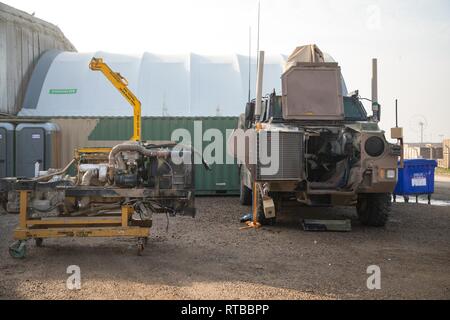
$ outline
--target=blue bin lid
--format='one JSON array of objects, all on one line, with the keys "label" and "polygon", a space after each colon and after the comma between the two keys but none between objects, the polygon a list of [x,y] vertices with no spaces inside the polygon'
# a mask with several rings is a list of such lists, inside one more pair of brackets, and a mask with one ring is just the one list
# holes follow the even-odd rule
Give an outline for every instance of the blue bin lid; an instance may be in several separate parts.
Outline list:
[{"label": "blue bin lid", "polygon": [[436,160],[422,159],[405,159],[404,161],[404,165],[407,166],[430,166],[437,167],[437,162]]}]

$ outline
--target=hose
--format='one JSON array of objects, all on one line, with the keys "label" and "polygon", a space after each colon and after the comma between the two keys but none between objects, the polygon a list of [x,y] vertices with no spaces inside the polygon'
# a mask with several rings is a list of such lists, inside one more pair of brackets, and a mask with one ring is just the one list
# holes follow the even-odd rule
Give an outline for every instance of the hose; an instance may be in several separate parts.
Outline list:
[{"label": "hose", "polygon": [[106,204],[101,206],[95,207],[91,207],[78,211],[71,213],[71,216],[81,216],[90,214],[93,215],[98,212],[104,210],[110,210],[118,208],[121,208],[120,203],[109,203],[111,204]]},{"label": "hose", "polygon": [[[162,158],[167,157],[171,155],[171,150],[150,150],[139,144],[135,142],[126,142],[113,147],[108,157],[108,161],[110,166],[115,166],[115,158],[118,153],[125,151],[137,152],[147,157],[155,157]],[[178,145],[183,148],[188,148],[201,157],[203,164],[206,169],[211,170],[210,166],[205,162],[202,155],[196,150],[192,147],[182,145]]]},{"label": "hose", "polygon": [[196,154],[201,158],[203,166],[206,168],[204,169],[210,170],[208,171],[212,170],[209,164],[204,160],[203,155],[192,146],[187,146],[182,144],[178,144],[178,146],[183,147],[181,148],[188,148],[192,150],[194,154]]},{"label": "hose", "polygon": [[172,153],[168,150],[150,150],[145,148],[145,147],[138,144],[134,143],[127,142],[127,143],[120,144],[113,147],[108,157],[108,161],[110,166],[114,166],[115,164],[115,158],[118,153],[125,151],[137,152],[147,157],[167,157]]},{"label": "hose", "polygon": [[73,159],[61,170],[47,175],[34,178],[30,179],[32,181],[42,181],[53,177],[54,176],[63,174],[75,163],[76,159],[75,158]]}]

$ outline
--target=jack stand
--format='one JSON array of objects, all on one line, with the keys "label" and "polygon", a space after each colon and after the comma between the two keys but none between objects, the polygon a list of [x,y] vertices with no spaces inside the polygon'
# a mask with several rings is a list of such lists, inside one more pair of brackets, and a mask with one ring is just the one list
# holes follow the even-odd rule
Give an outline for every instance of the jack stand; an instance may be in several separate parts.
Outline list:
[{"label": "jack stand", "polygon": [[248,226],[242,227],[241,226],[240,230],[244,230],[254,228],[252,229],[257,229],[261,227],[261,225],[257,220],[257,206],[258,190],[258,186],[256,180],[253,185],[253,205],[252,209],[253,213],[253,220],[251,221],[247,221],[246,224]]}]

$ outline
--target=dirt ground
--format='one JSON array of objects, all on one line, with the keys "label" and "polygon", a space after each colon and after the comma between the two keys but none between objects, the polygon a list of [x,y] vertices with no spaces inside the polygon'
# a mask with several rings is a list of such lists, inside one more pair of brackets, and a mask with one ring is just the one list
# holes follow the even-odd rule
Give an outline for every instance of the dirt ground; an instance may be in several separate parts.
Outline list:
[{"label": "dirt ground", "polygon": [[[38,248],[30,240],[26,259],[12,260],[7,251],[17,219],[17,215],[0,215],[0,298],[41,299],[382,299],[450,299],[450,207],[445,207],[398,203],[394,205],[391,218],[386,228],[368,228],[359,224],[352,208],[319,208],[286,213],[280,216],[277,226],[253,230],[240,230],[239,217],[251,209],[240,206],[236,197],[218,197],[214,198],[197,198],[198,213],[196,218],[184,217],[171,218],[168,234],[166,231],[166,216],[157,216],[150,240],[142,257],[136,255],[134,239],[75,239],[45,240],[44,247]],[[306,232],[301,229],[300,219],[317,215],[330,218],[347,217],[352,219],[353,230],[348,233],[318,233]],[[82,290],[66,289],[67,269],[68,265],[78,265],[81,269]],[[378,265],[381,269],[381,290],[368,290],[366,285],[368,265]],[[445,186],[444,196],[450,192]]]},{"label": "dirt ground", "polygon": [[435,176],[435,191],[432,197],[434,199],[450,201],[450,176],[438,175],[439,176]]}]

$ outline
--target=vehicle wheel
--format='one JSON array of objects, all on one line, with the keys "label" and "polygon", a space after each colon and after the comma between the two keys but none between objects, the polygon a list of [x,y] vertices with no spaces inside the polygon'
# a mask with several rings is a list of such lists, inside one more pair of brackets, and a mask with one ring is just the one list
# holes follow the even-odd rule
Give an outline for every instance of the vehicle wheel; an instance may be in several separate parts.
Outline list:
[{"label": "vehicle wheel", "polygon": [[391,198],[390,194],[360,194],[358,198],[357,207],[357,212],[360,220],[363,225],[378,227],[383,227],[386,223],[391,210]]},{"label": "vehicle wheel", "polygon": [[270,218],[266,218],[264,213],[263,206],[263,202],[261,197],[259,193],[258,194],[258,199],[257,218],[258,222],[262,225],[267,225],[272,226],[276,224],[276,217]]},{"label": "vehicle wheel", "polygon": [[26,241],[15,241],[9,248],[9,253],[13,258],[20,259],[24,258],[26,254]]},{"label": "vehicle wheel", "polygon": [[35,243],[37,247],[42,247],[43,243],[43,239],[41,238],[35,238]]},{"label": "vehicle wheel", "polygon": [[240,186],[240,204],[248,206],[252,204],[252,190],[246,186],[245,185],[241,179]]}]

